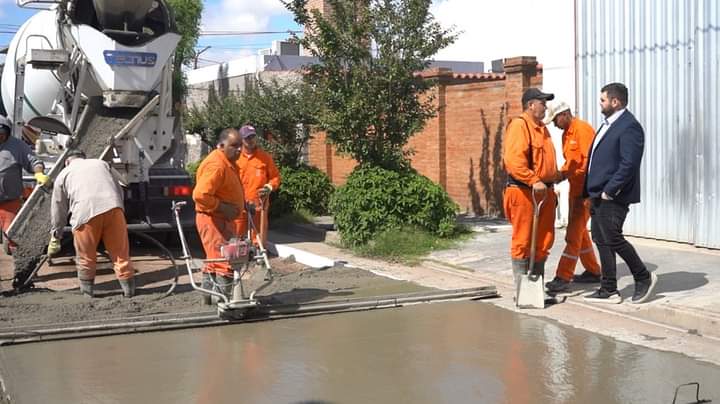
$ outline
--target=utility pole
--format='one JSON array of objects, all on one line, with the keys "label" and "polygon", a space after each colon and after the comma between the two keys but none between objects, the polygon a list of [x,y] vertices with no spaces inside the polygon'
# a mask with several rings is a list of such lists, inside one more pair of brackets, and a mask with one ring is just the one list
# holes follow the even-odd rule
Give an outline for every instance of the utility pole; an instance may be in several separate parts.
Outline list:
[{"label": "utility pole", "polygon": [[195,53],[194,60],[194,69],[197,69],[198,62],[200,55],[212,47],[210,46],[205,46],[204,48],[199,51]]}]

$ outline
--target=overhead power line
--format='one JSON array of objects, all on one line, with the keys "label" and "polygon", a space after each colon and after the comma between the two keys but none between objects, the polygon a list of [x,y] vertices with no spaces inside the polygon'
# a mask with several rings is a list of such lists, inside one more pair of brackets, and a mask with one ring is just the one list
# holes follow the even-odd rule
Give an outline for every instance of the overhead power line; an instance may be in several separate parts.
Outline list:
[{"label": "overhead power line", "polygon": [[259,35],[284,34],[289,34],[300,33],[304,31],[295,31],[291,30],[281,31],[211,31],[207,31],[201,31],[199,35],[202,36],[236,36]]}]

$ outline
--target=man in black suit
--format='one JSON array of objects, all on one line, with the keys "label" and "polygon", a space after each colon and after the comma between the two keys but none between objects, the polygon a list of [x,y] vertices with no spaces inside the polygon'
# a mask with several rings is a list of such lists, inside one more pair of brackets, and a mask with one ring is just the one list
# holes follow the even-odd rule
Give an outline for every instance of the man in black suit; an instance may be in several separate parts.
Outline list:
[{"label": "man in black suit", "polygon": [[644,146],[644,131],[641,125],[626,108],[628,101],[628,91],[625,85],[618,83],[610,83],[602,88],[600,97],[601,111],[605,118],[594,140],[590,153],[584,193],[591,200],[592,238],[598,248],[601,264],[602,275],[601,288],[584,298],[588,300],[611,303],[621,303],[622,299],[617,290],[616,263],[616,253],[626,262],[635,280],[635,290],[631,300],[635,303],[645,302],[650,297],[657,282],[655,273],[650,273],[632,245],[623,237],[622,228],[631,204],[640,202],[640,168]]}]

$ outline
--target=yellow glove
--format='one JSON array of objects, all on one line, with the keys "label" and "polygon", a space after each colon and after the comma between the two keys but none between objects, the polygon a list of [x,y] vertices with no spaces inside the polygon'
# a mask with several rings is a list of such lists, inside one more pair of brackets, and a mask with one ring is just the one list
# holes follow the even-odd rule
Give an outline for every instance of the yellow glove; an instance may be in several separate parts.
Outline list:
[{"label": "yellow glove", "polygon": [[35,174],[34,172],[34,177],[36,180],[37,184],[41,186],[44,185],[49,182],[49,177],[43,173],[41,172],[36,172]]},{"label": "yellow glove", "polygon": [[48,243],[47,254],[49,256],[53,256],[57,255],[60,251],[61,249],[61,245],[60,240],[56,238],[53,236],[51,236],[49,244]]}]

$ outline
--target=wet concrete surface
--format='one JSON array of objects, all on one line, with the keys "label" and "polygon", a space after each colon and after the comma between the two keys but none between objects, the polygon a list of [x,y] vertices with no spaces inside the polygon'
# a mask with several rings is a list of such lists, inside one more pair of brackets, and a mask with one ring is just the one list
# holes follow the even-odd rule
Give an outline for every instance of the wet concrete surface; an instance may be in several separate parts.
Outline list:
[{"label": "wet concrete surface", "polygon": [[[184,261],[177,261],[179,273],[178,281],[173,293],[164,297],[174,280],[176,272],[168,258],[158,255],[158,251],[145,245],[133,243],[131,248],[132,262],[136,273],[137,295],[130,299],[124,298],[107,257],[99,257],[98,272],[95,281],[96,297],[92,299],[79,294],[77,276],[72,255],[54,259],[52,266],[45,264],[35,280],[35,289],[22,294],[0,296],[0,331],[22,331],[40,326],[69,325],[89,321],[127,319],[140,316],[216,312],[216,307],[202,305],[199,292],[192,289]],[[366,297],[422,291],[429,289],[409,282],[388,279],[357,268],[332,267],[328,268],[311,268],[287,259],[271,258],[275,280],[256,295],[267,303],[288,304],[315,302],[333,299]],[[244,284],[249,292],[264,284],[265,268],[259,265],[252,265]],[[0,289],[9,289],[12,276],[11,258],[0,254]],[[193,256],[203,257],[199,244],[193,242]],[[195,270],[193,276],[196,282],[200,282],[200,272]],[[174,256],[180,256],[180,251],[173,249]]]},{"label": "wet concrete surface", "polygon": [[[720,367],[702,363],[677,354],[659,352],[537,318],[510,312],[480,301],[428,304],[394,309],[187,330],[0,347],[0,371],[13,403],[147,402],[158,403],[399,403],[592,403],[671,403],[677,385],[697,380],[701,385],[701,397],[720,401]],[[695,396],[688,390],[677,402],[688,403]]]}]

